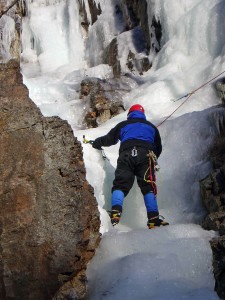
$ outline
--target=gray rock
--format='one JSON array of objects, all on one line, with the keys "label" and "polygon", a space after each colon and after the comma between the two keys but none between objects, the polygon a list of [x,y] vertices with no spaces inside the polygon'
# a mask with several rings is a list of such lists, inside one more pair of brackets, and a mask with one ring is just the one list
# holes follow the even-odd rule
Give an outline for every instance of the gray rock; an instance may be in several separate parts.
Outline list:
[{"label": "gray rock", "polygon": [[220,110],[212,115],[212,119],[215,125],[217,136],[214,145],[212,150],[211,148],[211,158],[214,169],[207,177],[200,182],[201,192],[203,202],[207,210],[208,214],[204,220],[202,225],[204,229],[217,231],[222,236],[214,239],[211,243],[213,254],[213,265],[215,280],[216,281],[215,288],[218,294],[221,299],[225,299],[225,154],[225,142],[224,144],[225,136],[225,114],[224,110]]},{"label": "gray rock", "polygon": [[[85,272],[87,263],[93,256],[99,241],[99,229],[100,223],[96,200],[94,196],[93,189],[86,180],[86,176],[81,145],[73,135],[73,131],[67,122],[57,117],[44,118],[34,103],[29,99],[27,88],[23,85],[19,64],[15,61],[11,61],[7,64],[0,64],[0,170],[1,174],[0,183],[0,299],[36,299],[51,299],[57,291],[60,298],[61,288],[64,294],[76,294],[78,299],[84,299],[86,295],[86,285]],[[71,274],[67,278],[65,274]]]},{"label": "gray rock", "polygon": [[225,236],[223,235],[224,236],[218,238],[211,241],[211,245],[213,253],[213,267],[215,279],[216,280],[215,289],[221,299],[225,299]]},{"label": "gray rock", "polygon": [[219,79],[216,83],[215,85],[219,98],[220,98],[223,105],[225,106],[225,78],[221,78],[223,79]]},{"label": "gray rock", "polygon": [[125,110],[123,106],[122,97],[126,92],[130,91],[130,87],[126,83],[122,84],[122,80],[111,79],[103,80],[96,78],[87,78],[81,82],[80,97],[86,104],[87,108],[85,113],[84,122],[88,128],[97,127],[101,124],[113,117],[117,115]]}]

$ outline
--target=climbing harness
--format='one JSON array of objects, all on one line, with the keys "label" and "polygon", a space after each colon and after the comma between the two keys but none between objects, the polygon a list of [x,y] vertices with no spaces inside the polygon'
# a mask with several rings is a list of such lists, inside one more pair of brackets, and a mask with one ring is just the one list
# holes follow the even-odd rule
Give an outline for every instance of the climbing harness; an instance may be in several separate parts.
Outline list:
[{"label": "climbing harness", "polygon": [[185,95],[171,101],[175,102],[184,98],[186,98],[175,110],[160,123],[155,127],[159,127],[160,126],[169,119],[181,106],[185,104],[190,97],[199,90],[203,88],[205,86],[224,73],[225,73],[225,71],[222,72],[205,83],[196,89],[189,93],[188,93]]},{"label": "climbing harness", "polygon": [[[106,160],[110,161],[109,160],[109,159],[106,155],[104,149],[100,148],[102,149],[98,149],[101,150],[101,154],[103,159]],[[92,140],[87,140],[85,137],[85,135],[83,135],[83,143],[87,144],[90,143],[88,144],[93,144],[94,141]]]},{"label": "climbing harness", "polygon": [[[155,172],[159,170],[159,167],[157,162],[157,158],[154,152],[152,151],[148,151],[150,152],[146,155],[149,157],[149,166],[146,171],[144,175],[144,181],[150,183],[152,186],[154,195],[157,195],[157,191],[156,178]],[[149,172],[149,176],[148,174]]]}]

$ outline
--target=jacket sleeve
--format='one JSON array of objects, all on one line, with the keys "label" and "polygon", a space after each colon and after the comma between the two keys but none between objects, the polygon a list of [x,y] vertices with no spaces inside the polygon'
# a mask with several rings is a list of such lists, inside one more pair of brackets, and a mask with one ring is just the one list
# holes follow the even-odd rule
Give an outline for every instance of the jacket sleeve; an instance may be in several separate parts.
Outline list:
[{"label": "jacket sleeve", "polygon": [[117,126],[113,128],[104,136],[102,136],[94,140],[93,145],[92,143],[93,148],[100,149],[101,149],[102,146],[106,146],[106,147],[114,145],[119,141],[120,132],[119,127],[120,129],[119,123]]},{"label": "jacket sleeve", "polygon": [[162,151],[161,137],[160,136],[158,129],[156,128],[155,136],[155,140],[154,142],[156,150],[156,153],[155,153],[157,157],[157,159],[160,155]]}]

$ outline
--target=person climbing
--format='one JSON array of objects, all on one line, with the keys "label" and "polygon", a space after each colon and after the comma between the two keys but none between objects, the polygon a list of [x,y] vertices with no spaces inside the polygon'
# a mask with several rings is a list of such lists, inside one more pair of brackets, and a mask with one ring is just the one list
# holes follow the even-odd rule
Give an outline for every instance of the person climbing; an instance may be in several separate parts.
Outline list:
[{"label": "person climbing", "polygon": [[117,162],[117,166],[115,172],[115,178],[113,182],[111,205],[112,203],[111,218],[111,222],[113,226],[117,225],[120,220],[122,212],[124,198],[126,197],[133,185],[135,177],[143,195],[147,213],[147,225],[149,229],[161,226],[169,225],[169,223],[159,218],[159,213],[156,196],[157,192],[155,177],[155,167],[157,159],[160,155],[162,150],[161,139],[158,129],[150,122],[146,120],[145,110],[139,103],[131,106],[128,112],[127,120],[120,122],[105,135],[97,138],[92,143],[92,147],[102,151],[102,147],[115,145],[120,140],[119,156]]}]

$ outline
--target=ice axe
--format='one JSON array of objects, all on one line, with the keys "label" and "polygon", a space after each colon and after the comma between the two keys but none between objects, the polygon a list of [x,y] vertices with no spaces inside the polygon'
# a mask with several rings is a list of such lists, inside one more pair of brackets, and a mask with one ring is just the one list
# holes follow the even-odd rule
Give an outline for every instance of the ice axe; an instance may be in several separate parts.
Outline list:
[{"label": "ice axe", "polygon": [[[83,135],[83,143],[87,144],[91,144],[92,145],[94,141],[95,140],[89,140],[85,138],[85,135]],[[108,160],[109,162],[109,160],[105,154],[104,150],[102,148],[98,149],[101,151],[102,157],[104,160]]]}]

